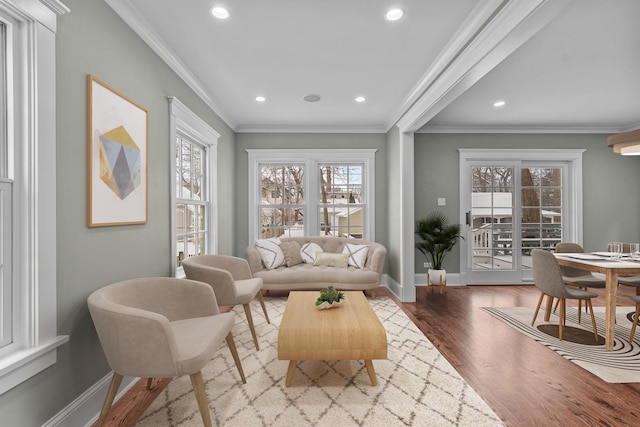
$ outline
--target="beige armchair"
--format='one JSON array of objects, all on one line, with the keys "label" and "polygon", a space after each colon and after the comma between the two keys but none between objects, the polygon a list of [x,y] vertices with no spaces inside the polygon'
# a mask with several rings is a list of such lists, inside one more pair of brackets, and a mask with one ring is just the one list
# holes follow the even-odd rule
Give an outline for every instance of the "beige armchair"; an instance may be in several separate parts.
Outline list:
[{"label": "beige armchair", "polygon": [[108,285],[94,292],[87,298],[88,306],[108,363],[114,373],[98,422],[102,426],[124,376],[148,378],[190,375],[198,405],[205,426],[212,426],[201,370],[209,361],[225,337],[244,384],[246,380],[231,332],[234,322],[234,313],[220,313],[214,292],[207,284],[185,279],[165,278],[140,278]]},{"label": "beige armchair", "polygon": [[259,346],[249,303],[257,296],[262,307],[267,323],[270,323],[261,290],[263,282],[261,278],[253,278],[248,262],[242,258],[220,255],[200,255],[190,257],[184,260],[182,264],[187,278],[207,283],[214,289],[219,305],[233,305],[242,304],[245,312],[256,349],[259,350]]}]

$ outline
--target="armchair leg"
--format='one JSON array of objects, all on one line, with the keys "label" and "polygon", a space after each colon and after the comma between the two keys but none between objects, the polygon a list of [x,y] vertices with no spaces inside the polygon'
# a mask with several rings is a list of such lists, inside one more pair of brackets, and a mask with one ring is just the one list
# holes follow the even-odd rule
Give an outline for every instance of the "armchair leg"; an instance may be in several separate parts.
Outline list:
[{"label": "armchair leg", "polygon": [[212,425],[203,379],[201,371],[190,375],[191,380],[194,392],[201,415],[204,427],[211,427]]},{"label": "armchair leg", "polygon": [[147,381],[146,389],[151,391],[152,385],[153,378],[148,378]]},{"label": "armchair leg", "polygon": [[107,416],[118,390],[123,378],[121,374],[114,372],[112,378],[101,412],[96,426],[103,426],[106,420]]},{"label": "armchair leg", "polygon": [[247,319],[249,326],[253,339],[256,349],[259,350],[259,346],[257,338],[253,320],[251,312],[250,306],[247,302],[247,304],[243,304],[244,309]]},{"label": "armchair leg", "polygon": [[226,338],[226,340],[237,368],[241,377],[243,384],[246,384],[246,380],[241,363],[233,337],[231,333],[229,333]]},{"label": "armchair leg", "polygon": [[257,295],[260,303],[262,307],[267,323],[270,324],[269,316],[268,315],[264,301],[262,293],[262,291],[259,291]]}]

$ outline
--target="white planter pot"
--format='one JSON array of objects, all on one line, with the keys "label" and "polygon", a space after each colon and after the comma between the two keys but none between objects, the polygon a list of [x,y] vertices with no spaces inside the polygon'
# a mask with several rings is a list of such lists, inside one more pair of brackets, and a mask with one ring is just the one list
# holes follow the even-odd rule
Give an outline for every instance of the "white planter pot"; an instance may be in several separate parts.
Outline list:
[{"label": "white planter pot", "polygon": [[428,279],[430,284],[439,286],[441,283],[445,284],[446,282],[446,270],[441,270],[429,269],[428,272]]}]

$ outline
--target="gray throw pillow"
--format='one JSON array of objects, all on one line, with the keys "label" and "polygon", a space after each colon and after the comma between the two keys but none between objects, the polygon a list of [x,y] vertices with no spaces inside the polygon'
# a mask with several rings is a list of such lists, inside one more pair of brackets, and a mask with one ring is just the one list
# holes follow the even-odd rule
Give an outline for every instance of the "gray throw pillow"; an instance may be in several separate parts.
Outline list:
[{"label": "gray throw pillow", "polygon": [[290,267],[303,263],[302,258],[300,254],[301,247],[299,243],[295,241],[282,241],[280,247],[283,250],[285,266]]}]

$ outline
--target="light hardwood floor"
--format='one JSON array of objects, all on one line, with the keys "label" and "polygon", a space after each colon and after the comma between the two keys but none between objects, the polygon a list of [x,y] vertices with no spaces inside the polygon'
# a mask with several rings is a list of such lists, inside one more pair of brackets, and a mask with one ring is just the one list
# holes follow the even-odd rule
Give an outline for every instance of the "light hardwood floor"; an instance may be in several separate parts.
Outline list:
[{"label": "light hardwood floor", "polygon": [[[533,286],[469,286],[465,287],[448,287],[445,296],[434,293],[427,295],[425,287],[417,288],[417,303],[399,303],[403,309],[439,350],[492,408],[507,426],[625,426],[640,425],[640,383],[622,384],[609,384],[513,329],[480,308],[486,306],[535,306],[540,292]],[[131,426],[164,385],[157,382],[150,392],[145,389],[146,379],[141,382],[114,405],[109,418],[109,425]],[[617,305],[626,306],[633,305],[627,297],[635,292],[632,288],[620,286]],[[603,291],[597,291],[601,296],[594,301],[594,305],[604,305]],[[379,289],[375,294],[393,296],[387,289]]]}]

